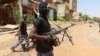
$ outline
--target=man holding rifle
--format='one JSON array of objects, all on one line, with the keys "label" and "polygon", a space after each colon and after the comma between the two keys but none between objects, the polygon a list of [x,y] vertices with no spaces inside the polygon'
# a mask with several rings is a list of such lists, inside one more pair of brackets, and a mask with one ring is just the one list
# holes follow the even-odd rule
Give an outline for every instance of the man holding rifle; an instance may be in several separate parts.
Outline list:
[{"label": "man holding rifle", "polygon": [[47,3],[42,1],[41,3],[40,1],[39,8],[39,17],[37,17],[35,24],[34,22],[34,27],[36,28],[32,29],[32,33],[28,36],[31,38],[36,40],[36,46],[37,56],[54,56],[53,53],[53,45],[51,43],[51,36],[50,35],[46,35],[44,34],[51,31],[51,28],[47,18]]}]

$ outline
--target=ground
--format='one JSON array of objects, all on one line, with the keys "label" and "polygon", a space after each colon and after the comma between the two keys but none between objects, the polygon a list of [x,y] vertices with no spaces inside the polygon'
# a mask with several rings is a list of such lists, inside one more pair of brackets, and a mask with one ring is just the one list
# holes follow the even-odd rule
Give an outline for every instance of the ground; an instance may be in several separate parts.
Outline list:
[{"label": "ground", "polygon": [[[59,45],[61,46],[54,47],[54,55],[57,56],[100,56],[99,52],[100,46],[100,40],[99,36],[100,38],[100,33],[98,31],[99,29],[97,23],[90,24],[93,26],[91,27],[88,26],[91,25],[87,22],[88,23],[75,23],[78,24],[68,29],[68,31],[67,31],[70,36],[72,36],[72,39],[74,43],[73,47],[66,36],[64,39],[64,41]],[[11,46],[15,43],[16,43],[17,37],[15,37],[15,34],[17,33],[10,33],[12,34],[8,34],[0,35],[0,56],[36,56],[36,52],[34,48],[32,49],[28,52],[23,52],[20,46],[15,50],[18,50],[18,52],[12,52],[10,49]],[[52,27],[58,28],[54,26],[56,25],[54,24],[61,26],[63,28],[70,25],[70,23],[64,22],[60,22],[54,23],[55,22],[51,23]],[[62,35],[63,34],[58,34],[60,35],[56,35],[60,38],[61,41]],[[29,29],[28,32],[30,31]]]}]

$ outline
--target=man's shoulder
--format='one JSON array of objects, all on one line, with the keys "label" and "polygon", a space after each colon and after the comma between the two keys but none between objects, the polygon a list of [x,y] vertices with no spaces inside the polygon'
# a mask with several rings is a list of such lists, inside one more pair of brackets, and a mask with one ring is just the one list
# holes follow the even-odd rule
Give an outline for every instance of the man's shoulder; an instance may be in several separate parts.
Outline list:
[{"label": "man's shoulder", "polygon": [[36,26],[42,24],[43,20],[41,17],[37,17],[35,23],[34,21],[34,26]]},{"label": "man's shoulder", "polygon": [[43,20],[43,18],[41,17],[37,17],[37,20]]},{"label": "man's shoulder", "polygon": [[41,17],[37,17],[36,22],[41,22],[46,21]]}]

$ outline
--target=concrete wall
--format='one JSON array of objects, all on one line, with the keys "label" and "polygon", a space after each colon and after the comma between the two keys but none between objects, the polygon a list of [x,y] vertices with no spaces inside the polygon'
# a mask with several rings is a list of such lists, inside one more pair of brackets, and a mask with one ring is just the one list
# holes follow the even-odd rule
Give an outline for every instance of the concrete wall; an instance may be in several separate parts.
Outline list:
[{"label": "concrete wall", "polygon": [[77,0],[70,0],[69,7],[69,9],[75,11],[73,12],[77,11]]},{"label": "concrete wall", "polygon": [[81,18],[80,13],[78,12],[74,12],[72,16],[73,16],[73,19],[78,20]]},{"label": "concrete wall", "polygon": [[66,7],[65,4],[58,4],[57,7],[57,16],[65,16],[65,11]]}]

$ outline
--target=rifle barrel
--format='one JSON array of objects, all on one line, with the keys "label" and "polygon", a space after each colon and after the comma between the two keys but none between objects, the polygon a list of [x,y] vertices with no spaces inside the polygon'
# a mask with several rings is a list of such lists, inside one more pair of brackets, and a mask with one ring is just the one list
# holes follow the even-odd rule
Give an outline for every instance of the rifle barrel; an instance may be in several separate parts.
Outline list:
[{"label": "rifle barrel", "polygon": [[61,29],[57,31],[51,31],[46,34],[50,35],[56,35],[62,32],[62,31],[66,31],[68,28],[72,27],[72,25],[67,27],[66,27],[63,29]]}]

